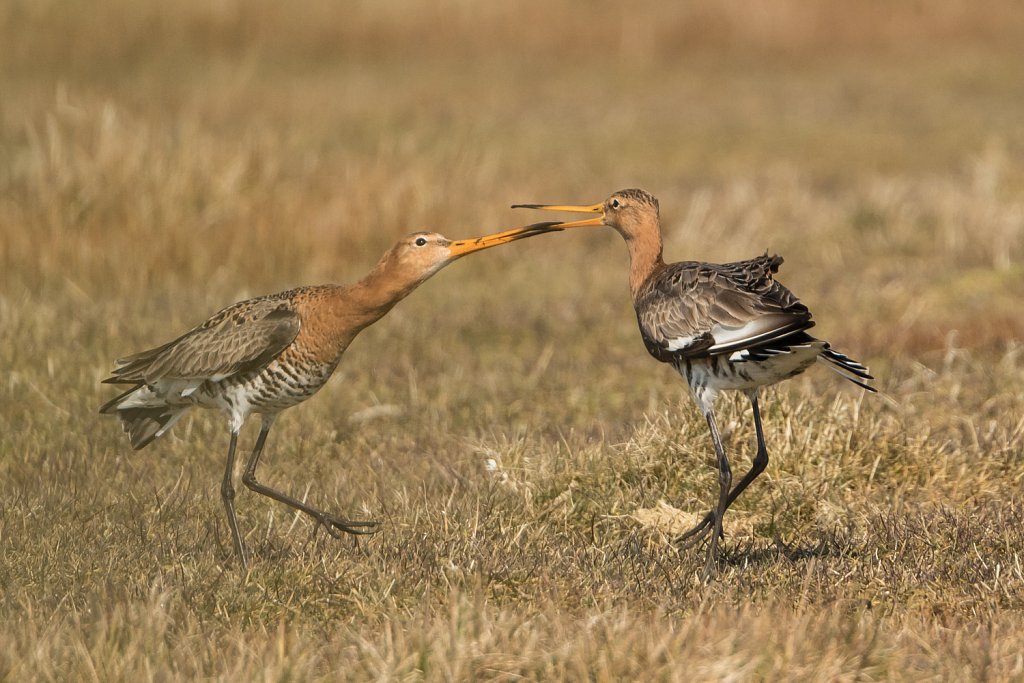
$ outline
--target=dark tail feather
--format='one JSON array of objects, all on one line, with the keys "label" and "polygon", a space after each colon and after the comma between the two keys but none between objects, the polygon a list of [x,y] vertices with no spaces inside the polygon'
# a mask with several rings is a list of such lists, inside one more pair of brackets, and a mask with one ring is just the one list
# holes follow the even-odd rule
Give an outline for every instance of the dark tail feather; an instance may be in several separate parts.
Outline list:
[{"label": "dark tail feather", "polygon": [[[118,404],[143,386],[142,384],[136,384],[131,388],[115,397],[100,407],[99,412],[101,414],[116,414]],[[104,380],[105,383],[108,380]]]},{"label": "dark tail feather", "polygon": [[138,450],[143,448],[167,431],[171,425],[178,420],[185,411],[180,408],[163,407],[165,408],[134,408],[118,411],[118,416],[121,420],[125,432],[129,434],[130,443],[133,449]]},{"label": "dark tail feather", "polygon": [[819,360],[823,361],[828,367],[853,383],[875,394],[878,390],[865,382],[875,379],[869,372],[867,367],[855,360],[827,347],[819,356]]},{"label": "dark tail feather", "polygon": [[99,412],[103,414],[116,414],[121,421],[123,429],[129,436],[131,447],[136,450],[142,449],[154,440],[166,433],[175,422],[188,410],[189,406],[171,406],[164,404],[146,406],[120,407],[122,402],[144,386],[140,384],[119,395],[102,406]]}]

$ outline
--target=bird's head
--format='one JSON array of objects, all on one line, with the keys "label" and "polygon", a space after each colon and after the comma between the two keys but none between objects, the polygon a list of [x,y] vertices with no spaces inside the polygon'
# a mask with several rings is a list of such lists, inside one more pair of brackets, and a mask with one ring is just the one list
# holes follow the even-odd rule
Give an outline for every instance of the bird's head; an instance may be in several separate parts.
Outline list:
[{"label": "bird's head", "polygon": [[556,224],[558,229],[598,226],[609,226],[618,231],[627,241],[632,239],[647,226],[658,227],[659,213],[659,202],[652,194],[640,189],[627,189],[616,192],[603,202],[591,205],[563,205],[517,204],[511,208],[527,208],[545,210],[600,214],[596,217]]},{"label": "bird's head", "polygon": [[451,240],[441,234],[434,232],[419,232],[413,233],[399,240],[384,258],[394,268],[409,273],[415,281],[422,282],[450,263],[466,255],[525,238],[562,229],[557,222],[543,222],[520,227],[481,237],[462,240]]}]

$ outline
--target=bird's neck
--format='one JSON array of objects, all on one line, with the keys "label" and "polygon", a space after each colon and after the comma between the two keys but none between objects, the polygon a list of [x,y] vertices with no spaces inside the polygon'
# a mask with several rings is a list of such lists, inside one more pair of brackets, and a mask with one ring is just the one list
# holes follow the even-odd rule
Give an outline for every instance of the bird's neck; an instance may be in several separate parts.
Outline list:
[{"label": "bird's neck", "polygon": [[425,278],[402,267],[390,258],[388,254],[363,278],[345,289],[344,303],[349,315],[359,319],[354,321],[360,329],[374,323],[386,314],[400,301],[410,294]]},{"label": "bird's neck", "polygon": [[299,304],[302,316],[302,327],[300,331],[316,360],[326,364],[336,364],[349,345],[362,330],[379,320],[430,275],[419,275],[401,268],[397,262],[386,255],[373,270],[359,281],[350,285],[327,285],[313,288],[303,296]]},{"label": "bird's neck", "polygon": [[643,229],[629,234],[623,233],[629,251],[630,261],[629,281],[631,293],[634,299],[641,293],[646,282],[659,270],[664,267],[662,240],[660,226],[656,223],[652,225],[645,225]]}]

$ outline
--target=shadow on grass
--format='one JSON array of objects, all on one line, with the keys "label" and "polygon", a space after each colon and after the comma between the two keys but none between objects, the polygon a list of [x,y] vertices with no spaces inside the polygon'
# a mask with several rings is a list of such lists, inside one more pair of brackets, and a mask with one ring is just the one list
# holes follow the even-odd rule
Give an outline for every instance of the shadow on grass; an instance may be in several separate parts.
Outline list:
[{"label": "shadow on grass", "polygon": [[[722,566],[741,568],[762,567],[778,564],[783,559],[792,564],[800,563],[813,559],[849,559],[860,555],[848,532],[840,530],[831,530],[808,542],[789,544],[777,537],[768,542],[755,539],[745,539],[738,544],[731,543],[720,544],[720,562]],[[697,547],[703,551],[707,546],[703,544]]]}]

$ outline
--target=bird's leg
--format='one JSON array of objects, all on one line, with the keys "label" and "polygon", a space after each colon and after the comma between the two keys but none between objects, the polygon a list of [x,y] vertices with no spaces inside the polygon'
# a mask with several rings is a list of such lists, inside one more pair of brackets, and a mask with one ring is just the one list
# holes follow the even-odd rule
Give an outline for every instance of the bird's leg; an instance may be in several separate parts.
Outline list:
[{"label": "bird's leg", "polygon": [[732,477],[731,470],[712,410],[709,408],[706,415],[717,457],[720,489],[718,503],[714,512],[714,521],[704,569],[702,573],[702,581],[707,581],[714,574],[717,551],[717,546],[722,533],[722,526],[724,515],[728,505]]},{"label": "bird's leg", "polygon": [[365,535],[375,533],[380,522],[372,521],[354,521],[341,518],[312,507],[288,495],[257,482],[255,472],[268,434],[275,416],[264,416],[260,433],[243,475],[243,483],[250,489],[309,515],[322,524],[330,535],[336,538],[341,538],[340,533],[356,535]]},{"label": "bird's leg", "polygon": [[[748,487],[750,483],[766,469],[769,461],[759,409],[756,389],[748,393],[753,409],[757,442],[757,451],[753,460],[751,468],[729,494],[726,506],[727,510],[743,491]],[[715,520],[715,510],[708,512],[699,523],[676,539],[685,548],[689,547],[703,539]]]},{"label": "bird's leg", "polygon": [[730,492],[726,507],[727,509],[733,502],[747,487],[750,483],[766,469],[769,461],[760,415],[756,389],[748,392],[748,397],[752,405],[757,442],[757,450],[750,469],[732,491]]},{"label": "bird's leg", "polygon": [[233,485],[233,474],[238,435],[238,431],[233,429],[231,433],[230,442],[224,476],[221,488],[221,495],[227,513],[229,525],[232,534],[233,544],[237,554],[240,559],[243,569],[248,569],[248,563],[244,545],[239,529],[234,506],[235,491]]}]

